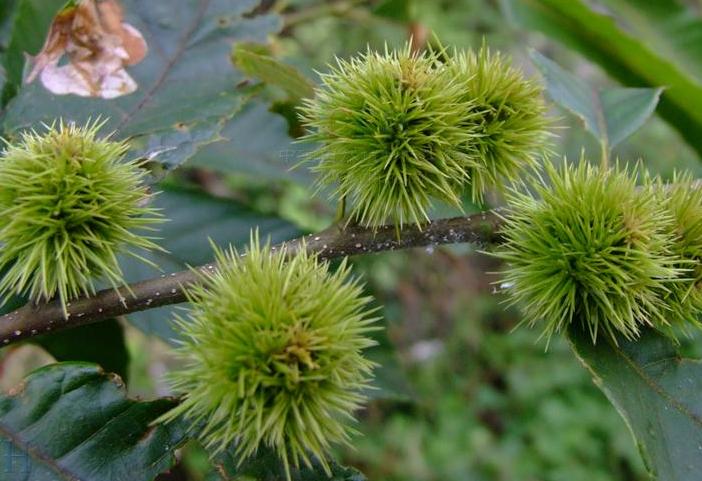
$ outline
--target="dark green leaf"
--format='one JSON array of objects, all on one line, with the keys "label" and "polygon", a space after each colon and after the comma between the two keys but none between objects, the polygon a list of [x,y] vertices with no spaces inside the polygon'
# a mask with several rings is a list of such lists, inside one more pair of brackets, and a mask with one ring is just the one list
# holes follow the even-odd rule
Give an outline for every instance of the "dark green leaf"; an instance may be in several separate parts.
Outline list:
[{"label": "dark green leaf", "polygon": [[135,0],[124,0],[125,20],[143,33],[150,51],[144,61],[128,70],[140,86],[135,93],[110,100],[52,95],[37,81],[24,87],[8,106],[4,123],[6,132],[37,126],[39,122],[50,122],[59,117],[80,123],[99,116],[108,119],[103,132],[117,131],[117,138],[131,138],[133,149],[130,155],[150,158],[158,153],[156,160],[173,167],[188,159],[201,146],[218,139],[222,126],[242,105],[244,94],[236,90],[237,84],[243,80],[242,74],[232,67],[229,57],[232,41],[262,41],[281,26],[277,15],[244,16],[259,4],[259,0],[176,0],[169,2],[146,2]]},{"label": "dark green leaf", "polygon": [[299,100],[305,98],[310,98],[314,96],[314,84],[294,67],[283,63],[269,55],[264,55],[258,47],[243,43],[235,45],[232,56],[235,65],[248,76],[254,77],[267,84],[282,88],[292,100]]},{"label": "dark green leaf", "polygon": [[[665,85],[658,111],[685,139],[698,153],[702,153],[702,79],[692,75],[679,64],[680,57],[669,54],[669,48],[644,44],[637,36],[622,29],[611,16],[594,11],[582,0],[504,0],[504,4],[508,5],[511,18],[527,28],[538,30],[574,49],[598,64],[615,78],[627,86],[657,88]],[[681,36],[690,33],[682,31]]]},{"label": "dark green leaf", "polygon": [[[221,477],[222,481],[287,481],[284,468],[278,457],[269,449],[261,448],[257,455],[246,460],[241,466],[237,467],[238,460],[229,452],[217,456],[214,462]],[[315,466],[315,469],[304,468],[298,469],[291,469],[291,475],[292,481],[366,481],[365,477],[355,469],[341,466],[335,463],[331,464],[332,476],[328,477],[320,466]]]},{"label": "dark green leaf", "polygon": [[[230,200],[218,199],[201,192],[171,187],[164,187],[162,192],[157,196],[154,204],[156,208],[161,208],[164,215],[169,221],[160,227],[158,235],[162,240],[158,243],[169,250],[170,254],[154,253],[147,256],[166,273],[186,269],[188,265],[197,265],[209,262],[212,258],[211,240],[222,247],[227,245],[242,246],[248,242],[251,230],[258,227],[262,240],[270,236],[272,242],[276,243],[296,237],[299,233],[298,229],[289,222],[276,218],[257,214],[241,204]],[[133,314],[129,316],[130,321],[142,330],[168,341],[176,337],[170,322],[173,317],[173,306]],[[159,275],[158,271],[136,260],[126,258],[121,262],[127,281],[134,281],[146,279]]]},{"label": "dark green leaf", "polygon": [[595,382],[603,391],[625,420],[633,435],[649,470],[659,481],[699,481],[702,470],[702,365],[699,360],[685,359],[680,358],[670,340],[652,331],[647,331],[638,341],[620,341],[619,347],[602,340],[595,345],[586,333],[571,331],[570,338],[573,348],[580,360],[593,376]]},{"label": "dark green leaf", "polygon": [[97,323],[82,326],[66,331],[62,331],[33,338],[32,342],[39,344],[46,350],[58,361],[82,361],[96,363],[109,372],[113,372],[120,376],[123,380],[127,381],[129,358],[122,326],[117,320],[108,320]]},{"label": "dark green leaf", "polygon": [[[248,243],[252,229],[258,229],[262,239],[270,237],[272,242],[276,243],[296,237],[300,232],[294,225],[281,219],[256,213],[244,205],[233,200],[216,198],[198,190],[164,185],[154,201],[154,207],[161,209],[168,221],[161,225],[158,230],[159,244],[168,250],[170,254],[157,254],[152,260],[166,265],[160,265],[164,270],[183,269],[190,265],[202,264],[212,260],[212,251],[210,240],[220,246],[232,245],[239,246]],[[155,273],[151,270],[144,277],[140,277],[138,272],[134,272],[126,278],[131,281],[150,277]]]},{"label": "dark green leaf", "polygon": [[241,112],[227,123],[221,135],[228,140],[206,146],[191,160],[190,165],[204,167],[226,173],[245,174],[272,180],[290,180],[305,185],[310,185],[313,179],[307,165],[296,166],[302,159],[303,153],[309,149],[308,145],[295,144],[288,134],[288,125],[283,117],[269,111],[267,106],[261,101],[252,99]]},{"label": "dark green leaf", "polygon": [[546,81],[548,94],[556,102],[580,118],[586,127],[608,151],[641,127],[654,111],[663,89],[633,88],[615,88],[598,90],[563,69],[559,65],[535,51],[531,51],[532,59],[543,75]]},{"label": "dark green leaf", "polygon": [[160,473],[170,468],[174,462],[173,451],[185,441],[184,428],[177,423],[151,426],[150,423],[176,404],[173,399],[159,399],[147,402],[126,399],[124,385],[118,377],[107,374],[97,366],[85,363],[63,363],[48,366],[34,372],[10,395],[0,397],[0,435],[5,463],[0,470],[0,481],[88,481],[151,481]]}]

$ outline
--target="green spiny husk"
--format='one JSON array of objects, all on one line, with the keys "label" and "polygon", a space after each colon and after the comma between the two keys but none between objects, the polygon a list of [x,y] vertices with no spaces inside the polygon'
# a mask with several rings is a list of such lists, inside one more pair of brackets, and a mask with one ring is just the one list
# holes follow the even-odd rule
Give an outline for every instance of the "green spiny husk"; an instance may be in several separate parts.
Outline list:
[{"label": "green spiny husk", "polygon": [[353,412],[364,402],[374,363],[364,358],[363,350],[375,344],[366,334],[375,329],[374,309],[367,308],[371,298],[363,296],[361,283],[350,278],[350,269],[344,260],[334,273],[328,265],[302,250],[291,257],[285,248],[274,250],[267,244],[261,247],[257,236],[252,236],[251,244],[242,256],[231,247],[225,251],[214,249],[218,268],[201,276],[201,283],[188,288],[187,293],[192,307],[186,317],[178,317],[177,326],[184,335],[178,352],[185,366],[168,377],[174,389],[184,395],[182,403],[163,418],[168,420],[184,415],[195,427],[206,446],[220,451],[236,441],[236,452],[241,462],[263,445],[275,449],[289,474],[289,465],[299,466],[300,460],[310,467],[314,456],[328,470],[327,458],[330,447],[336,443],[348,443]]},{"label": "green spiny husk", "polygon": [[463,92],[463,101],[470,102],[473,115],[466,116],[465,123],[467,129],[476,133],[476,137],[465,146],[475,158],[475,165],[469,169],[471,197],[475,201],[481,201],[488,188],[501,187],[505,181],[513,182],[527,171],[537,166],[540,159],[547,156],[550,136],[549,129],[552,123],[546,115],[547,107],[544,101],[542,87],[535,81],[525,78],[522,72],[511,66],[510,60],[498,52],[492,53],[484,44],[477,53],[471,50],[463,51],[453,50],[447,62],[447,69]]},{"label": "green spiny husk", "polygon": [[689,327],[700,327],[699,314],[702,309],[702,190],[689,173],[675,173],[671,184],[666,184],[659,178],[655,179],[652,186],[660,202],[664,205],[673,219],[673,223],[669,225],[669,233],[673,240],[671,249],[677,260],[677,266],[680,270],[677,282],[668,285],[668,291],[661,293],[670,311],[668,316],[672,329],[679,328],[684,332],[689,332]]},{"label": "green spiny husk", "polygon": [[505,241],[494,255],[507,262],[502,281],[510,287],[506,289],[511,301],[521,307],[526,325],[541,325],[547,338],[573,323],[578,323],[588,330],[594,343],[601,332],[616,341],[618,334],[633,340],[646,325],[667,331],[670,310],[660,295],[667,292],[682,272],[672,251],[671,229],[674,219],[649,186],[637,187],[637,171],[618,168],[602,169],[591,166],[582,159],[578,166],[546,167],[550,182],[540,179],[532,186],[537,197],[523,188],[512,189],[508,195],[508,208],[502,233]]},{"label": "green spiny husk", "polygon": [[350,60],[339,60],[330,72],[321,76],[322,84],[314,99],[307,100],[302,110],[302,121],[312,131],[303,140],[318,142],[319,147],[305,157],[318,163],[312,168],[321,175],[318,180],[319,187],[333,187],[338,198],[351,200],[350,219],[367,226],[377,226],[389,221],[400,227],[406,222],[418,224],[428,219],[427,210],[435,199],[458,207],[463,192],[468,188],[474,201],[481,201],[486,190],[516,179],[523,170],[536,165],[540,156],[547,152],[549,123],[539,85],[527,79],[500,54],[491,54],[485,46],[478,53],[440,50],[414,54],[408,45],[404,50],[379,53],[371,51]]},{"label": "green spiny husk", "polygon": [[0,295],[7,296],[12,293],[25,296],[36,302],[48,300],[58,296],[65,312],[67,301],[82,294],[89,295],[95,292],[93,278],[103,278],[115,287],[125,282],[116,257],[118,253],[125,252],[141,258],[129,249],[160,249],[150,238],[134,231],[153,231],[151,225],[163,220],[155,209],[145,206],[151,197],[144,182],[147,172],[136,162],[122,159],[127,148],[125,143],[95,138],[102,124],[97,122],[81,127],[61,123],[47,127],[44,133],[33,131],[23,133],[17,143],[7,144],[0,160],[0,218],[4,219],[0,232]]},{"label": "green spiny husk", "polygon": [[318,142],[320,146],[307,157],[318,162],[314,169],[320,176],[319,186],[335,186],[335,196],[351,200],[350,218],[368,226],[378,226],[389,220],[400,226],[407,222],[418,224],[428,219],[427,210],[433,198],[460,207],[460,195],[469,178],[468,170],[475,160],[462,146],[475,139],[475,133],[467,126],[466,118],[474,115],[471,102],[462,95],[462,86],[445,74],[446,69],[435,53],[412,53],[409,45],[405,50],[379,53],[371,51],[347,61],[339,59],[330,72],[321,76],[322,84],[314,99],[308,100],[302,110],[303,121],[312,131],[305,140]]}]

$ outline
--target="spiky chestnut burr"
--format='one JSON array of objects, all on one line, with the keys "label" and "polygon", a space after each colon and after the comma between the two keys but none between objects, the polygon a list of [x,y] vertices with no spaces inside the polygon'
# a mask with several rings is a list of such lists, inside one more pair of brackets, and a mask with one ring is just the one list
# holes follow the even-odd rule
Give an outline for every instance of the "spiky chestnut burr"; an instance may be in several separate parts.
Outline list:
[{"label": "spiky chestnut burr", "polygon": [[162,419],[170,420],[182,415],[189,419],[206,446],[222,451],[235,441],[237,455],[242,462],[263,444],[276,451],[290,476],[290,465],[311,464],[313,455],[328,472],[327,458],[330,447],[336,443],[347,443],[352,430],[349,426],[353,412],[363,403],[374,364],[363,356],[363,350],[375,343],[367,336],[376,320],[358,281],[352,279],[345,261],[333,272],[328,264],[302,250],[290,256],[285,248],[274,250],[267,244],[261,247],[257,236],[252,236],[250,247],[241,255],[233,249],[215,251],[217,269],[201,276],[201,283],[188,288],[187,295],[191,305],[190,313],[176,321],[183,336],[178,353],[184,365],[168,377],[175,391],[184,395],[182,403]]},{"label": "spiky chestnut burr", "polygon": [[434,199],[458,206],[474,160],[472,154],[464,146],[477,139],[471,125],[479,124],[473,103],[463,93],[464,87],[450,75],[436,53],[413,53],[408,45],[404,50],[379,52],[370,51],[349,60],[337,60],[337,65],[321,77],[322,83],[314,98],[306,101],[302,110],[303,123],[312,131],[304,140],[317,142],[319,147],[306,157],[317,164],[313,168],[319,175],[318,186],[334,188],[336,197],[350,200],[350,219],[366,226],[377,226],[389,221],[398,226],[408,223],[420,224],[428,219],[427,210]]},{"label": "spiky chestnut burr", "polygon": [[122,159],[127,148],[125,143],[96,138],[101,123],[95,122],[81,127],[59,121],[58,125],[47,126],[44,132],[29,131],[21,134],[18,143],[8,143],[0,159],[0,217],[3,221],[0,230],[0,296],[5,297],[13,293],[28,297],[37,303],[58,296],[65,312],[68,300],[83,294],[88,295],[95,292],[94,279],[101,278],[116,287],[124,283],[117,259],[117,253],[126,252],[139,257],[132,249],[158,249],[157,245],[143,233],[153,230],[152,225],[163,220],[157,211],[147,206],[150,196],[144,181],[147,173],[137,162]]},{"label": "spiky chestnut burr", "polygon": [[687,333],[690,327],[700,327],[699,315],[702,310],[702,190],[690,173],[676,173],[670,184],[666,184],[659,178],[655,179],[652,186],[661,204],[665,206],[674,221],[667,226],[672,239],[671,250],[677,261],[676,265],[681,271],[676,282],[668,285],[668,290],[662,293],[663,298],[670,311],[668,315],[672,329],[671,334],[675,335],[675,328]]},{"label": "spiky chestnut burr", "polygon": [[474,157],[475,165],[469,169],[469,187],[473,201],[481,201],[487,190],[516,180],[528,170],[537,166],[539,161],[548,154],[551,121],[547,116],[547,107],[543,98],[543,88],[536,81],[526,78],[522,72],[512,66],[510,60],[498,52],[492,52],[484,44],[477,53],[472,50],[444,52],[448,57],[447,69],[461,88],[464,102],[470,102],[473,115],[466,116],[464,123],[466,129],[476,133],[476,137],[465,146]]},{"label": "spiky chestnut burr", "polygon": [[547,338],[576,322],[589,332],[594,343],[601,332],[615,340],[619,334],[628,339],[636,338],[644,326],[667,329],[669,311],[659,294],[666,292],[681,272],[671,251],[673,218],[651,189],[637,187],[635,171],[617,168],[600,170],[582,160],[576,168],[565,163],[560,167],[547,166],[549,181],[539,180],[532,187],[536,197],[524,188],[513,189],[508,194],[508,206],[502,231],[505,241],[494,254],[507,263],[501,280],[510,287],[506,290],[511,302],[520,305],[526,325],[540,325]]}]

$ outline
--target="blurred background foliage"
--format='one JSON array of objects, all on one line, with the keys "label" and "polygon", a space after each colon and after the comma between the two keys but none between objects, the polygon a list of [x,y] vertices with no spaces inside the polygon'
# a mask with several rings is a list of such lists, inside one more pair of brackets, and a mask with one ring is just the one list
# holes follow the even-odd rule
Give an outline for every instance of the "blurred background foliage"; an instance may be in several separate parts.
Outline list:
[{"label": "blurred background foliage", "polygon": [[[579,364],[563,338],[554,338],[548,349],[536,331],[516,328],[519,312],[503,308],[493,272],[500,268],[491,259],[466,245],[397,253],[387,253],[353,260],[382,309],[388,330],[373,355],[385,365],[379,373],[379,385],[395,395],[375,399],[361,415],[354,449],[340,449],[339,457],[374,481],[642,481],[648,478],[625,424]],[[603,87],[619,85],[609,73],[565,42],[561,42],[516,19],[520,3],[538,7],[543,2],[494,0],[275,0],[263,0],[257,11],[281,17],[279,32],[270,35],[264,51],[313,79],[336,57],[348,57],[368,47],[378,49],[399,47],[411,38],[418,49],[437,38],[446,46],[478,47],[484,39],[492,47],[510,54],[528,75],[538,75],[528,56],[529,47],[541,52],[593,86]],[[252,98],[221,132],[231,140],[204,146],[186,166],[167,177],[168,195],[189,206],[199,194],[197,202],[228,202],[228,209],[245,209],[248,216],[221,227],[226,211],[204,223],[178,222],[178,235],[198,234],[204,242],[185,244],[180,263],[208,253],[206,234],[223,241],[244,234],[263,217],[271,221],[279,240],[325,228],[331,221],[334,209],[323,193],[313,196],[312,177],[305,167],[293,168],[306,146],[293,142],[301,132],[289,91],[249,80],[242,86]],[[648,168],[667,177],[681,167],[702,175],[699,156],[664,119],[655,116],[614,150],[614,156],[626,161],[642,160]],[[139,318],[120,322],[126,331],[129,389],[132,394],[147,397],[169,394],[160,378],[172,364],[165,333],[137,329]],[[554,107],[553,114],[559,117],[556,157],[578,158],[581,153],[597,161],[600,148],[574,115]],[[1,387],[13,386],[28,370],[53,359],[39,346],[26,344],[3,351]],[[181,464],[160,480],[218,480],[200,448],[192,443],[184,449]],[[637,1],[583,2],[627,25]],[[697,0],[671,2],[694,19],[702,7]],[[655,49],[659,31],[634,30]],[[696,339],[682,347],[695,355],[702,351]],[[459,213],[437,207],[436,215],[455,215]],[[493,194],[489,204],[500,204],[499,193]],[[177,238],[169,249],[180,256]],[[479,209],[466,201],[466,211]]]}]

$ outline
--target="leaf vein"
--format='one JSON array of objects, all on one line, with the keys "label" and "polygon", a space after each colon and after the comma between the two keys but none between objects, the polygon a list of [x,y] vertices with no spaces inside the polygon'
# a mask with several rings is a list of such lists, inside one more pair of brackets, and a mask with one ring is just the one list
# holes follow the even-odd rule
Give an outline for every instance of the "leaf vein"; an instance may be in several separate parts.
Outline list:
[{"label": "leaf vein", "polygon": [[643,382],[665,401],[682,414],[691,419],[694,423],[700,427],[702,427],[702,417],[698,416],[694,413],[686,406],[678,401],[648,375],[620,348],[616,346],[615,351],[640,378]]},{"label": "leaf vein", "polygon": [[179,41],[178,47],[151,88],[146,92],[141,100],[120,122],[114,130],[119,130],[125,126],[152,98],[165,81],[172,69],[184,53],[194,33],[201,22],[209,6],[210,0],[202,0],[199,4],[198,10],[194,16],[193,20]]}]

